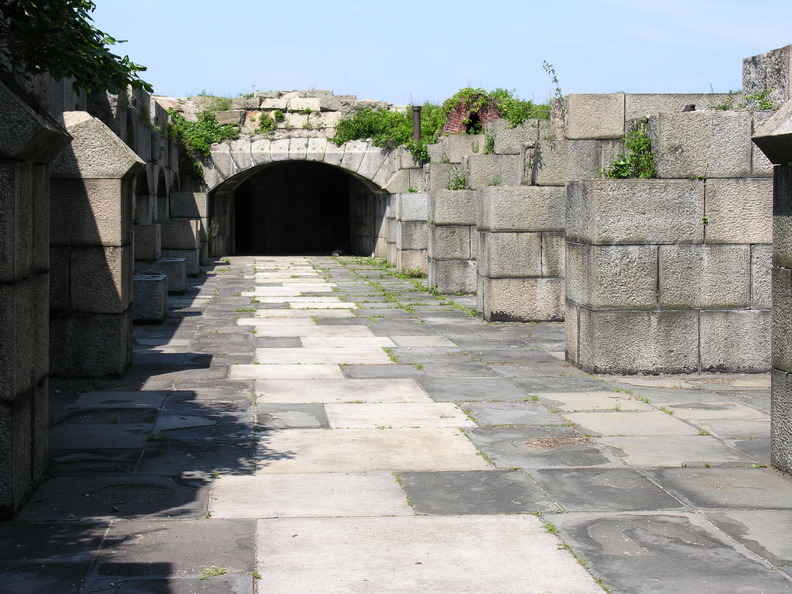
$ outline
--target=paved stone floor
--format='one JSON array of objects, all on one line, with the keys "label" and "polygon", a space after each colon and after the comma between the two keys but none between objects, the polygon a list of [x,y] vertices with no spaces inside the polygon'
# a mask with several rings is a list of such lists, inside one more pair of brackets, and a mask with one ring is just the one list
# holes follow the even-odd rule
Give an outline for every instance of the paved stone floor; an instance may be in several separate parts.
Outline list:
[{"label": "paved stone floor", "polygon": [[164,325],[136,327],[133,369],[123,380],[52,382],[51,475],[14,522],[0,524],[0,592],[111,592],[556,592],[781,592],[792,591],[792,479],[769,469],[769,376],[593,377],[564,364],[562,324],[489,324],[469,315],[475,298],[437,296],[360,259],[249,257],[218,265],[171,302],[171,317]]}]

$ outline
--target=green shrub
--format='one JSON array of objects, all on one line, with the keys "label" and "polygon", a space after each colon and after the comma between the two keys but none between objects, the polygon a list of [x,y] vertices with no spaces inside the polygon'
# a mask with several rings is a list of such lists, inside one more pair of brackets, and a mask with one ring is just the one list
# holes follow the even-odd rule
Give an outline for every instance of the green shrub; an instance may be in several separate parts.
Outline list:
[{"label": "green shrub", "polygon": [[364,108],[351,117],[342,119],[336,126],[336,132],[331,141],[339,146],[351,140],[369,140],[376,146],[391,150],[404,145],[419,163],[429,162],[429,155],[427,145],[436,142],[445,119],[439,106],[427,103],[422,107],[421,120],[421,141],[413,141],[412,111],[393,111],[386,109],[373,110]]},{"label": "green shrub", "polygon": [[169,129],[170,135],[179,145],[183,166],[198,179],[203,179],[202,169],[199,162],[201,158],[210,156],[210,145],[230,139],[237,139],[239,135],[239,128],[231,125],[220,125],[212,112],[206,111],[200,114],[197,122],[190,122],[185,119],[182,114],[170,108],[168,112],[170,118]]},{"label": "green shrub", "polygon": [[623,138],[625,153],[618,155],[607,170],[599,169],[599,174],[606,178],[640,178],[644,179],[653,178],[657,175],[651,150],[651,141],[648,134],[647,119],[636,120],[632,130]]},{"label": "green shrub", "polygon": [[272,118],[265,114],[262,114],[259,120],[259,123],[256,129],[256,132],[262,134],[266,134],[274,131],[277,125],[276,121]]}]

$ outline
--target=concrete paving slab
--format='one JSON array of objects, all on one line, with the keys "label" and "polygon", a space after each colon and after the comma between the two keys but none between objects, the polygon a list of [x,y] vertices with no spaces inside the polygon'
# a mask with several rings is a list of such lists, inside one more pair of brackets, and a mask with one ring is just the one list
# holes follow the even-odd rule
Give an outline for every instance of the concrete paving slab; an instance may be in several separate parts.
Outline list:
[{"label": "concrete paving slab", "polygon": [[85,584],[82,591],[86,593],[103,593],[109,591],[120,591],[131,594],[226,594],[230,592],[237,594],[253,594],[256,580],[250,573],[240,574],[229,574],[205,576],[171,577],[164,578],[154,577],[139,578],[126,576],[98,577],[90,577],[85,580]]},{"label": "concrete paving slab", "polygon": [[600,379],[591,377],[541,377],[538,376],[534,377],[512,377],[508,380],[529,394],[582,392],[585,393],[600,391],[613,391],[614,388]]},{"label": "concrete paving slab", "polygon": [[497,375],[488,365],[483,364],[471,359],[460,362],[446,362],[434,363],[436,359],[432,359],[422,365],[423,371],[428,377],[443,378],[476,377],[493,377]]},{"label": "concrete paving slab", "polygon": [[401,474],[402,486],[418,513],[434,515],[472,514],[512,514],[560,511],[559,507],[546,495],[528,475],[520,471],[496,470],[487,471],[407,472]]},{"label": "concrete paving slab", "polygon": [[440,336],[423,335],[413,336],[403,335],[405,336],[391,336],[392,341],[399,347],[456,347],[457,345],[446,337]]},{"label": "concrete paving slab", "polygon": [[706,512],[702,515],[724,532],[761,557],[768,560],[774,566],[792,576],[792,539],[788,538],[792,531],[792,511],[738,510],[729,510],[718,512]]},{"label": "concrete paving slab", "polygon": [[508,380],[500,378],[445,378],[425,377],[417,380],[426,392],[436,401],[452,401],[461,402],[484,401],[520,401],[528,398],[528,394],[518,388]]},{"label": "concrete paving slab", "polygon": [[705,508],[781,509],[792,510],[792,477],[782,475],[774,470],[757,468],[677,468],[651,470],[650,474],[656,482],[692,507]]},{"label": "concrete paving slab", "polygon": [[58,419],[58,424],[75,424],[79,425],[90,424],[122,424],[153,423],[159,412],[159,408],[149,407],[127,408],[79,408],[71,406],[62,411]]},{"label": "concrete paving slab", "polygon": [[174,382],[166,406],[170,405],[175,401],[189,401],[197,403],[206,402],[211,402],[215,400],[226,401],[252,401],[253,388],[255,384],[255,380],[235,380],[223,379],[221,380],[182,380]]},{"label": "concrete paving slab", "polygon": [[91,578],[106,578],[110,577],[175,579],[190,578],[197,579],[204,576],[206,570],[213,567],[225,569],[229,574],[244,575],[252,581],[251,574],[254,570],[255,521],[239,519],[205,519],[200,522],[184,522],[141,520],[116,521],[109,529],[90,574]]},{"label": "concrete paving slab", "polygon": [[497,468],[521,468],[570,467],[605,467],[622,466],[621,462],[592,438],[586,437],[571,428],[563,427],[545,427],[541,428],[492,428],[470,429],[465,432],[477,447],[489,457]]},{"label": "concrete paving slab", "polygon": [[539,392],[536,395],[551,408],[557,409],[565,412],[618,410],[627,411],[631,410],[640,411],[650,411],[655,409],[644,402],[635,399],[633,395],[624,393],[603,391],[589,391],[587,392],[569,392],[565,393]]},{"label": "concrete paving slab", "polygon": [[733,376],[728,375],[724,376],[717,375],[704,377],[690,381],[691,384],[707,389],[723,390],[766,389],[770,389],[771,385],[771,378],[769,373],[764,373],[760,374],[744,374]]},{"label": "concrete paving slab", "polygon": [[583,432],[604,435],[659,436],[678,436],[683,435],[694,436],[699,434],[699,430],[671,415],[658,411],[650,411],[632,412],[628,411],[610,412],[596,412],[565,413],[564,417],[578,425]]},{"label": "concrete paving slab", "polygon": [[282,364],[288,365],[299,364],[307,365],[322,364],[370,364],[383,365],[394,364],[387,353],[380,347],[343,348],[323,347],[321,348],[304,348],[300,349],[284,348],[257,349],[255,355],[256,359],[261,365]]},{"label": "concrete paving slab", "polygon": [[391,353],[399,362],[408,363],[426,364],[428,362],[432,364],[445,364],[466,363],[471,360],[470,355],[459,347],[453,346],[451,347],[399,347],[391,349]]},{"label": "concrete paving slab", "polygon": [[[359,592],[375,590],[379,592],[443,592],[476,593],[492,591],[493,583],[502,592],[562,592],[570,594],[600,594],[601,590],[586,571],[565,551],[558,548],[558,539],[546,532],[541,520],[532,516],[515,515],[511,516],[427,516],[380,518],[276,519],[259,521],[259,557],[258,570],[262,576],[261,587],[268,592]],[[503,563],[508,563],[509,571],[503,571]]]},{"label": "concrete paving slab", "polygon": [[576,377],[583,374],[578,370],[565,363],[560,363],[553,358],[548,356],[549,361],[542,361],[492,362],[488,364],[492,370],[505,377],[516,378],[553,378]]},{"label": "concrete paving slab", "polygon": [[[250,330],[256,330],[256,331],[270,327],[275,328],[282,328],[284,325],[283,320],[278,320],[270,318],[240,318],[236,320],[237,326],[256,326],[256,328],[251,328]],[[290,320],[289,321],[289,327],[297,328],[308,327],[312,327],[316,326],[316,322],[309,318],[295,318]]]},{"label": "concrete paving slab", "polygon": [[769,420],[770,416],[763,412],[743,404],[731,402],[713,402],[703,403],[699,402],[697,403],[686,403],[669,405],[669,409],[673,411],[676,417],[682,419],[700,420],[709,419],[738,420]]},{"label": "concrete paving slab", "polygon": [[341,302],[340,297],[336,295],[328,296],[324,295],[320,296],[306,296],[284,296],[280,297],[276,296],[263,296],[258,298],[257,301],[262,304],[273,303],[288,303],[292,304],[297,303],[337,303]]},{"label": "concrete paving slab", "polygon": [[643,387],[637,386],[629,389],[636,396],[647,399],[655,406],[665,405],[699,403],[716,403],[724,401],[724,396],[719,393],[696,389],[687,389],[683,388],[677,389],[663,388]]},{"label": "concrete paving slab", "polygon": [[145,516],[153,518],[205,518],[208,495],[208,482],[198,479],[187,480],[155,476],[103,475],[97,476],[56,477],[49,480],[36,490],[33,496],[17,517],[17,521],[81,521],[95,519],[129,518]]},{"label": "concrete paving slab", "polygon": [[117,424],[90,424],[86,425],[76,424],[61,424],[50,426],[49,435],[50,447],[54,449],[66,450],[70,449],[75,450],[107,449],[122,448],[142,448],[146,441],[153,427],[153,422],[147,423]]},{"label": "concrete paving slab", "polygon": [[152,436],[172,440],[252,440],[254,436],[254,424],[252,410],[240,413],[234,412],[224,412],[214,413],[210,409],[200,415],[180,414],[161,414],[152,431]]},{"label": "concrete paving slab", "polygon": [[451,403],[332,403],[325,406],[331,428],[385,428],[450,427],[476,427],[475,423],[468,418],[457,406]]},{"label": "concrete paving slab", "polygon": [[344,375],[338,365],[325,364],[307,365],[287,365],[236,365],[231,367],[229,373],[229,379],[277,380],[288,379],[321,379],[325,380],[336,379],[343,379]]},{"label": "concrete paving slab", "polygon": [[109,523],[42,523],[2,522],[0,526],[0,590],[10,593],[50,594],[54,592],[79,592],[83,581],[88,572],[108,528]]},{"label": "concrete paving slab", "polygon": [[420,378],[425,377],[424,371],[412,365],[390,364],[347,364],[342,366],[344,377],[348,379],[386,379],[391,378],[395,379],[414,378]]},{"label": "concrete paving slab", "polygon": [[792,584],[779,573],[773,571],[757,557],[708,524],[704,519],[693,514],[674,513],[618,514],[586,513],[568,513],[564,514],[547,514],[545,518],[558,528],[564,541],[571,545],[576,554],[588,560],[595,575],[601,577],[614,592],[653,592],[674,594],[682,592],[732,592],[736,593],[785,592],[792,591]]},{"label": "concrete paving slab", "polygon": [[770,419],[767,418],[759,420],[704,419],[691,421],[696,425],[710,432],[714,435],[721,438],[747,440],[754,439],[769,438],[770,434]]},{"label": "concrete paving slab", "polygon": [[391,348],[396,346],[392,340],[386,337],[364,336],[307,336],[301,338],[302,345],[307,348],[317,349],[332,348],[352,348],[357,349],[386,347]]},{"label": "concrete paving slab", "polygon": [[531,470],[531,476],[545,491],[567,511],[629,511],[683,509],[684,505],[634,469],[622,468],[551,468]]},{"label": "concrete paving slab", "polygon": [[290,300],[288,303],[291,309],[298,310],[320,310],[324,311],[324,316],[327,312],[323,310],[343,310],[347,309],[350,310],[357,309],[357,305],[355,303],[343,302],[299,302]]},{"label": "concrete paving slab", "polygon": [[735,439],[724,439],[728,444],[750,457],[759,464],[769,466],[771,463],[771,440],[769,434],[763,438]]},{"label": "concrete paving slab", "polygon": [[289,309],[259,309],[255,314],[256,318],[267,319],[300,318],[327,317],[335,317],[339,318],[348,317],[354,317],[354,313],[346,309],[319,309],[315,308],[309,309],[303,309],[291,308]]},{"label": "concrete paving slab", "polygon": [[396,480],[392,474],[324,473],[308,474],[262,474],[246,476],[228,476],[215,480],[212,486],[209,510],[213,518],[331,517],[360,516],[410,516],[414,514]]},{"label": "concrete paving slab", "polygon": [[323,405],[319,404],[270,404],[259,402],[257,406],[257,420],[258,426],[267,429],[306,428],[329,428],[328,418]]},{"label": "concrete paving slab", "polygon": [[472,417],[481,427],[492,426],[530,426],[559,425],[566,424],[566,419],[556,414],[552,413],[539,402],[463,402],[458,405]]},{"label": "concrete paving slab", "polygon": [[178,477],[186,479],[197,478],[208,479],[217,474],[252,474],[255,469],[255,455],[256,449],[254,441],[212,440],[195,440],[189,441],[171,440],[162,442],[148,442],[142,454],[135,450],[135,456],[140,459],[135,472],[142,475],[156,475]]},{"label": "concrete paving slab", "polygon": [[424,403],[432,401],[414,379],[344,379],[331,381],[319,380],[263,380],[256,382],[256,392],[260,403],[325,403],[356,402],[415,402]]},{"label": "concrete paving slab", "polygon": [[160,408],[168,393],[167,391],[97,391],[82,394],[74,401],[72,407],[77,408],[132,408],[143,407]]},{"label": "concrete paving slab", "polygon": [[115,474],[134,473],[141,453],[138,449],[105,449],[77,450],[61,450],[51,448],[49,454],[49,463],[48,472],[53,476],[66,476],[89,475],[104,473]]},{"label": "concrete paving slab", "polygon": [[432,428],[428,429],[349,429],[315,430],[309,429],[275,430],[261,434],[258,454],[260,462],[259,472],[270,473],[364,472],[389,472],[403,470],[481,470],[490,468],[486,461],[476,454],[476,449],[459,430],[447,428]]},{"label": "concrete paving slab", "polygon": [[347,325],[339,326],[329,325],[323,326],[310,324],[294,326],[290,321],[287,327],[282,321],[278,324],[249,324],[255,327],[256,337],[341,337],[373,337],[374,335],[368,327],[361,325]]},{"label": "concrete paving slab", "polygon": [[255,348],[298,348],[304,346],[300,338],[296,336],[292,337],[275,337],[259,336],[257,335],[254,342]]},{"label": "concrete paving slab", "polygon": [[684,464],[693,467],[701,467],[707,464],[715,466],[732,466],[749,465],[755,462],[752,459],[712,437],[704,436],[674,436],[672,440],[664,436],[643,436],[639,437],[607,437],[597,438],[600,444],[610,449],[627,464],[636,467],[679,467]]},{"label": "concrete paving slab", "polygon": [[602,379],[611,383],[630,386],[638,386],[658,388],[669,388],[673,389],[694,388],[695,386],[687,381],[686,376],[612,376],[602,375]]}]

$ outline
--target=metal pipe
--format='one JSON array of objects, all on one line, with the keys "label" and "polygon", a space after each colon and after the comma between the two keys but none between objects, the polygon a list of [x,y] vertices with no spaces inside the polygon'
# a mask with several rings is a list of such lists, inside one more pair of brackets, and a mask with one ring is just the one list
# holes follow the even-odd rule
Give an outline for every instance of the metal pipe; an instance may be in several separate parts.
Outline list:
[{"label": "metal pipe", "polygon": [[421,106],[412,106],[413,112],[413,140],[417,142],[421,140]]}]

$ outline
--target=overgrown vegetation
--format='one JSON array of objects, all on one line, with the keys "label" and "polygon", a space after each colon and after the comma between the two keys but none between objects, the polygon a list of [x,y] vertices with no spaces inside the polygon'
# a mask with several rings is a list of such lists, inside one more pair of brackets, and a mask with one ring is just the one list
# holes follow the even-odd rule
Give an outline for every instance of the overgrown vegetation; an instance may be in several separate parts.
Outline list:
[{"label": "overgrown vegetation", "polygon": [[446,189],[451,190],[459,190],[467,188],[467,179],[463,171],[456,166],[452,166],[449,171]]},{"label": "overgrown vegetation", "polygon": [[211,145],[226,140],[231,140],[239,138],[239,127],[230,125],[220,125],[212,111],[205,111],[200,114],[197,122],[187,121],[182,114],[170,108],[168,112],[170,117],[169,130],[171,137],[177,141],[180,147],[180,155],[183,167],[198,179],[203,179],[203,173],[200,163],[201,158],[209,157]]},{"label": "overgrown vegetation", "polygon": [[735,104],[739,91],[736,92],[732,90],[729,90],[726,98],[722,102],[713,104],[710,105],[710,108],[715,110],[728,111],[735,109]]},{"label": "overgrown vegetation", "polygon": [[413,141],[412,113],[407,111],[393,111],[386,109],[373,110],[364,108],[351,117],[340,120],[337,125],[335,136],[330,140],[339,146],[349,141],[368,139],[376,146],[390,150],[403,146],[409,150],[418,162],[423,163],[429,160],[427,145],[436,142],[445,119],[439,106],[425,102],[421,115],[421,141]]},{"label": "overgrown vegetation", "polygon": [[728,111],[738,109],[769,110],[773,110],[777,109],[776,104],[768,97],[774,89],[770,88],[765,90],[757,92],[749,93],[744,96],[744,102],[737,103],[737,99],[741,91],[737,91],[729,90],[726,98],[721,102],[710,105],[710,109]]},{"label": "overgrown vegetation", "polygon": [[[756,110],[772,110],[776,109],[774,102],[768,98],[770,94],[774,89],[770,88],[760,92],[750,93],[745,96],[746,104],[750,109],[754,105]],[[743,107],[742,103],[740,107]]]},{"label": "overgrown vegetation", "polygon": [[94,27],[90,14],[97,7],[91,0],[62,0],[58,1],[4,0],[0,5],[0,72],[11,79],[29,80],[33,76],[48,72],[55,80],[73,78],[73,88],[93,92],[106,90],[112,93],[122,92],[129,86],[153,92],[152,86],[140,79],[139,73],[145,71],[145,67],[130,61],[128,56],[119,56],[111,52],[109,47],[123,42],[112,37]]},{"label": "overgrown vegetation", "polygon": [[631,178],[639,178],[644,179],[653,178],[657,175],[651,150],[651,141],[648,134],[647,119],[636,120],[632,130],[623,138],[625,152],[617,156],[607,170],[599,169],[599,174],[606,178],[616,178],[620,179]]},{"label": "overgrown vegetation", "polygon": [[[551,108],[549,104],[536,104],[529,100],[523,100],[514,96],[514,92],[498,88],[491,92],[467,87],[459,91],[440,105],[427,102],[422,106],[421,117],[421,141],[413,141],[412,113],[408,111],[377,110],[363,109],[352,116],[341,120],[336,127],[336,133],[332,140],[338,146],[353,140],[369,140],[376,146],[388,149],[406,147],[420,164],[429,161],[428,145],[436,143],[452,108],[461,102],[465,102],[471,115],[477,114],[487,105],[491,104],[498,108],[503,118],[507,120],[512,128],[519,126],[529,119],[549,119]],[[470,126],[468,133],[478,133],[483,131],[476,121],[469,120],[464,123]]]}]

